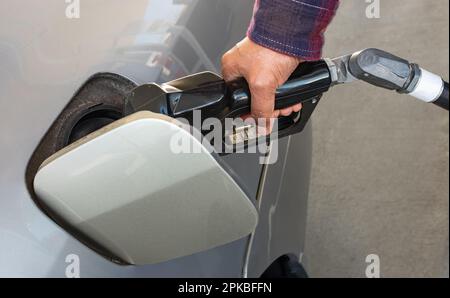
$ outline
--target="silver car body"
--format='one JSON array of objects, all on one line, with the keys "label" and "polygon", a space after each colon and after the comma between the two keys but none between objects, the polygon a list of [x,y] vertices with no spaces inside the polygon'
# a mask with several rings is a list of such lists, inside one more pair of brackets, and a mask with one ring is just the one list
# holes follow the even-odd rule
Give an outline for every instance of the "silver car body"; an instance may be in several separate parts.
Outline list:
[{"label": "silver car body", "polygon": [[303,251],[311,151],[311,130],[309,124],[301,134],[280,140],[278,150],[278,162],[266,167],[260,166],[258,154],[235,154],[224,157],[225,162],[248,190],[259,211],[259,225],[251,236],[207,251],[153,265],[139,266],[123,266],[111,262],[84,245],[51,220],[36,204],[26,187],[25,174],[27,163],[41,139],[61,111],[81,85],[94,74],[104,72],[119,74],[137,83],[168,81],[190,73],[206,70],[220,73],[220,59],[223,53],[243,37],[252,13],[253,0],[80,0],[79,18],[73,16],[70,7],[75,1],[51,0],[36,1],[16,0],[1,0],[0,5],[0,100],[2,114],[0,120],[0,276],[31,277],[64,277],[72,255],[79,256],[81,277],[258,277],[278,257],[288,254],[299,258]]}]

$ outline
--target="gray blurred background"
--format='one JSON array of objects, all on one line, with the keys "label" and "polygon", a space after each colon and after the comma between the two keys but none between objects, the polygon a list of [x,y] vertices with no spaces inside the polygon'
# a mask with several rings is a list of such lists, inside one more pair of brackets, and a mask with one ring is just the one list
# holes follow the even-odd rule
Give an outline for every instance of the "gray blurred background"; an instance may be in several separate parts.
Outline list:
[{"label": "gray blurred background", "polygon": [[[376,254],[380,257],[382,277],[449,277],[449,113],[432,105],[421,103],[407,96],[401,96],[360,83],[336,87],[323,98],[313,118],[313,158],[312,185],[310,191],[305,259],[307,270],[312,277],[365,277],[365,257],[369,254]],[[328,30],[324,57],[334,57],[368,47],[379,47],[418,63],[423,67],[448,79],[449,69],[449,0],[381,0],[381,14],[379,19],[367,19],[365,12],[368,3],[358,0],[344,0],[332,24]]]}]

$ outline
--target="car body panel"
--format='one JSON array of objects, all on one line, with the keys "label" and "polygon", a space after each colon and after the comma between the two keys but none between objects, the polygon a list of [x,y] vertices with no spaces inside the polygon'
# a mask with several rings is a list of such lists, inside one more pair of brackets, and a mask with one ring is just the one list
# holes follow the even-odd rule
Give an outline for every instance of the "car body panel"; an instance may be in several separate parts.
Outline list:
[{"label": "car body panel", "polygon": [[[95,73],[108,72],[119,74],[137,83],[168,81],[190,73],[206,70],[220,72],[220,56],[243,37],[251,16],[253,0],[134,0],[130,1],[110,0],[80,1],[80,18],[71,19],[66,16],[67,2],[57,0],[34,1],[16,0],[0,1],[0,102],[3,112],[0,121],[1,152],[0,161],[0,276],[63,276],[73,254],[79,257],[81,277],[235,277],[242,276],[250,243],[247,237],[207,251],[153,265],[139,266],[120,266],[105,259],[84,245],[51,220],[38,208],[26,188],[25,175],[27,164],[34,150],[52,123],[80,86]],[[275,199],[266,188],[261,202],[255,202],[262,169],[258,154],[234,154],[223,157],[224,161],[246,187],[256,204],[273,209],[272,213],[277,219],[275,224],[266,223],[256,229],[247,272],[251,276],[256,276],[280,253],[300,254],[303,242],[304,209],[297,215],[282,216],[291,205],[303,208],[306,197],[304,190],[294,193],[299,184],[268,178],[266,186],[272,189],[281,189]],[[284,157],[290,145],[288,160],[297,160],[301,151],[302,160],[309,159],[309,145],[308,128],[302,134],[280,142],[279,154]],[[282,172],[288,168],[285,163],[270,166],[270,177],[283,177]],[[296,169],[302,182],[300,186],[306,186],[310,168]],[[301,167],[304,162],[300,160],[296,165]]]}]

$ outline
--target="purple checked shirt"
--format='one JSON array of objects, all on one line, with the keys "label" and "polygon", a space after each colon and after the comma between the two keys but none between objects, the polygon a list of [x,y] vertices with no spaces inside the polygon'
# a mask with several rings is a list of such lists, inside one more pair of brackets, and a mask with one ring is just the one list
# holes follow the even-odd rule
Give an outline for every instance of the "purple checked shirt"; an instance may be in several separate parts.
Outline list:
[{"label": "purple checked shirt", "polygon": [[260,45],[289,55],[298,57],[304,60],[317,60],[321,58],[321,53],[324,42],[324,33],[326,28],[334,16],[339,4],[339,0],[256,0],[255,4],[253,17],[248,30],[247,35],[251,40]]}]

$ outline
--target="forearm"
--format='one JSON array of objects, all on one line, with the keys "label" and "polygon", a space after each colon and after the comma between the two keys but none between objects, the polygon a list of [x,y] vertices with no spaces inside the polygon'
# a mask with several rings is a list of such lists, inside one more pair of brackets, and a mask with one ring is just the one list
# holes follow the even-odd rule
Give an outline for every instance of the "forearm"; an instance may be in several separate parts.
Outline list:
[{"label": "forearm", "polygon": [[304,60],[315,60],[320,59],[322,49],[324,42],[324,32],[327,27],[333,18],[339,4],[339,0],[256,0],[253,17],[247,33],[248,37],[255,42],[265,47],[293,56],[301,58]]}]

